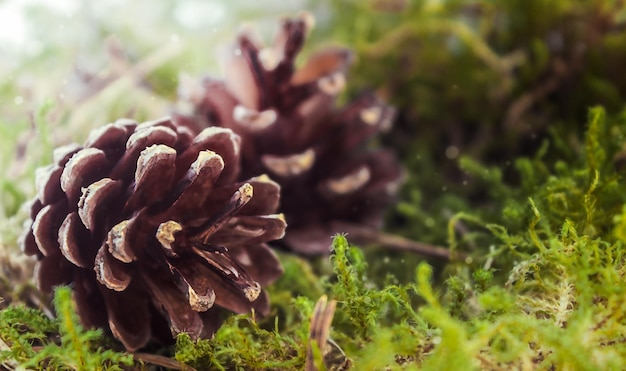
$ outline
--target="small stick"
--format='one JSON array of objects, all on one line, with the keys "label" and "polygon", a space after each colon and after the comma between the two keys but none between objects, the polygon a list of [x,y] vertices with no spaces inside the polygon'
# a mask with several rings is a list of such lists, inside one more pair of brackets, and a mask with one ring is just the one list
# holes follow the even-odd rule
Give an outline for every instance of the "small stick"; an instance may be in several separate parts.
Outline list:
[{"label": "small stick", "polygon": [[164,367],[169,369],[185,371],[197,371],[194,367],[188,366],[170,358],[158,355],[146,353],[132,353],[133,357],[137,360],[141,361],[155,365]]},{"label": "small stick", "polygon": [[325,295],[319,298],[315,306],[310,323],[309,344],[307,350],[305,369],[307,371],[318,371],[318,368],[316,367],[313,353],[313,343],[314,341],[322,355],[324,355],[326,345],[329,339],[330,328],[333,318],[336,306],[336,301],[332,300],[328,301],[327,296]]},{"label": "small stick", "polygon": [[357,241],[363,243],[376,243],[397,251],[411,252],[430,257],[446,260],[452,260],[465,257],[463,253],[454,252],[447,248],[416,241],[382,232],[374,228],[345,223],[341,223],[337,229],[347,233],[351,237]]},{"label": "small stick", "polygon": [[[183,364],[179,362],[174,359],[159,355],[154,354],[144,353],[136,352],[138,353],[131,353],[134,360],[163,367],[174,370],[187,371],[197,371],[196,369],[190,366]],[[42,346],[33,346],[33,351],[40,352],[44,347]],[[0,350],[4,350],[2,344],[6,345],[0,339]]]}]

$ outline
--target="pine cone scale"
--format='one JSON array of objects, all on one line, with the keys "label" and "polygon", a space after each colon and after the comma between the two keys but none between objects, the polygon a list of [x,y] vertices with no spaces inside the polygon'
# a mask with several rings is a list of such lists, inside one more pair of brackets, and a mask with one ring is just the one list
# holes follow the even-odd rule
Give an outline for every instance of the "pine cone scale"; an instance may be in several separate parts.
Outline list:
[{"label": "pine cone scale", "polygon": [[72,156],[65,166],[60,179],[60,184],[61,188],[66,195],[70,204],[76,204],[79,200],[82,193],[82,188],[87,186],[97,180],[101,179],[101,174],[106,173],[109,167],[108,161],[104,152],[96,148],[86,148],[79,151]]},{"label": "pine cone scale", "polygon": [[20,236],[19,241],[22,251],[27,255],[41,255],[41,253],[35,239],[33,228],[34,221],[43,207],[43,204],[40,202],[38,197],[37,197],[29,202],[30,216],[30,220],[26,220],[24,223],[24,230]]},{"label": "pine cone scale", "polygon": [[178,279],[177,283],[182,293],[187,293],[189,303],[192,309],[197,312],[202,312],[206,311],[212,307],[215,301],[216,295],[208,280],[205,279],[203,272],[207,268],[200,262],[192,257],[184,256],[168,259],[168,266]]},{"label": "pine cone scale", "polygon": [[239,157],[240,151],[240,138],[230,130],[222,128],[213,127],[202,130],[187,149],[183,153],[179,155],[176,166],[180,169],[188,169],[197,158],[200,151],[209,148],[214,152],[218,153],[223,159],[225,164],[220,176],[216,183],[218,185],[235,182],[240,169],[238,161],[231,160]]},{"label": "pine cone scale", "polygon": [[121,182],[108,178],[104,178],[91,184],[87,187],[83,188],[83,193],[78,203],[78,214],[82,222],[87,229],[95,233],[101,231],[101,227],[107,220],[106,214],[115,210],[114,204],[116,199],[120,197],[123,191]]},{"label": "pine cone scale", "polygon": [[173,147],[177,140],[175,131],[167,127],[153,127],[144,125],[135,129],[137,130],[128,137],[123,155],[111,172],[110,178],[119,179],[126,181],[132,179],[133,173],[128,172],[128,169],[132,169],[136,167],[137,161],[143,150],[153,145],[161,144],[169,147]]},{"label": "pine cone scale", "polygon": [[164,314],[167,320],[172,333],[177,334],[185,331],[192,339],[198,339],[204,330],[204,324],[198,312],[193,310],[189,304],[186,296],[175,283],[169,280],[164,280],[157,274],[141,271],[141,280],[150,288],[151,295],[154,306]]},{"label": "pine cone scale", "polygon": [[274,71],[277,81],[283,81],[294,73],[294,69],[293,62],[303,46],[306,38],[306,34],[311,25],[306,19],[284,19],[280,29],[275,38],[272,46],[277,55],[283,56],[281,60]]},{"label": "pine cone scale", "polygon": [[38,190],[38,197],[43,203],[48,204],[54,203],[62,198],[63,192],[60,186],[60,180],[63,169],[61,166],[55,165],[50,165],[36,170],[35,177],[35,183]]},{"label": "pine cone scale", "polygon": [[109,252],[109,248],[107,245],[103,245],[99,249],[94,261],[94,269],[96,274],[96,278],[100,283],[104,285],[109,289],[117,291],[123,291],[127,288],[131,281],[132,277],[129,266],[125,263],[117,259]]},{"label": "pine cone scale", "polygon": [[209,195],[215,191],[214,186],[221,173],[224,168],[224,161],[221,156],[212,151],[201,151],[198,155],[197,160],[193,162],[187,172],[178,183],[174,185],[168,195],[164,195],[163,200],[157,207],[159,210],[165,208],[169,217],[176,219],[183,219],[188,215],[190,210],[194,210],[197,206],[205,203]]},{"label": "pine cone scale", "polygon": [[211,287],[214,291],[216,296],[215,305],[225,308],[234,313],[241,314],[249,312],[251,304],[255,311],[263,315],[267,315],[269,308],[260,307],[261,302],[257,302],[261,292],[259,284],[255,281],[249,280],[250,284],[240,283],[236,284],[229,280],[216,279],[224,275],[213,270],[207,270],[205,273],[207,277],[212,277],[211,281],[214,283]]},{"label": "pine cone scale", "polygon": [[207,275],[212,272],[222,276],[226,280],[215,280],[228,282],[238,292],[242,294],[251,302],[255,300],[260,292],[260,285],[250,277],[244,268],[234,260],[229,257],[223,249],[210,249],[206,246],[196,244],[191,248],[197,255],[203,257],[210,270],[204,270]]},{"label": "pine cone scale", "polygon": [[[91,239],[90,235],[80,219],[77,212],[72,212],[66,216],[58,230],[58,239],[60,251],[67,260],[78,267],[85,268],[89,267],[90,263],[95,257],[96,252],[95,249],[91,249]],[[82,250],[76,241],[86,242],[85,244],[90,247]]]},{"label": "pine cone scale", "polygon": [[[29,230],[21,235],[20,237],[21,249],[24,254],[29,255],[41,255],[39,248],[32,231],[32,227],[29,227]],[[28,224],[32,226],[33,222],[29,222]]]},{"label": "pine cone scale", "polygon": [[145,297],[133,292],[117,292],[114,294],[109,290],[103,288],[99,290],[104,298],[108,319],[109,328],[114,336],[119,339],[127,349],[137,349],[147,342],[151,338],[150,318],[151,316],[148,303]]},{"label": "pine cone scale", "polygon": [[59,245],[56,233],[59,229],[62,223],[67,210],[66,202],[62,200],[54,204],[43,207],[37,215],[32,224],[32,231],[35,241],[40,253],[45,256],[58,254]]},{"label": "pine cone scale", "polygon": [[134,234],[133,228],[137,224],[137,220],[141,217],[138,215],[129,220],[123,220],[111,228],[107,236],[106,244],[108,248],[108,250],[114,258],[124,263],[130,263],[138,259],[131,239]]},{"label": "pine cone scale", "polygon": [[268,240],[276,240],[280,239],[284,236],[285,222],[283,215],[277,215],[249,216],[241,215],[230,218],[227,224],[219,230],[212,236],[212,240],[217,244],[226,246],[233,245],[238,245],[246,241],[249,243],[261,243]]},{"label": "pine cone scale", "polygon": [[240,210],[239,215],[264,215],[271,214],[278,209],[280,197],[280,185],[272,180],[266,175],[262,175],[257,177],[249,179],[248,181],[253,187],[255,196]]},{"label": "pine cone scale", "polygon": [[224,206],[214,214],[214,217],[208,220],[202,225],[194,229],[201,231],[195,239],[200,242],[207,241],[212,238],[215,232],[221,229],[225,223],[229,221],[233,216],[236,213],[252,198],[253,194],[252,186],[248,183],[246,183],[239,187]]},{"label": "pine cone scale", "polygon": [[59,166],[64,167],[71,157],[80,150],[83,148],[76,143],[72,143],[56,148],[53,152],[53,163]]},{"label": "pine cone scale", "polygon": [[[116,124],[110,123],[105,125],[92,131],[84,146],[90,148],[97,148],[103,150],[108,150],[114,148],[123,148],[136,125],[133,123],[128,126],[121,125],[118,121]],[[121,156],[121,153],[117,154]]]},{"label": "pine cone scale", "polygon": [[343,174],[338,178],[331,178],[324,181],[320,184],[323,193],[327,195],[327,197],[331,199],[337,196],[344,196],[358,191],[370,181],[371,177],[371,173],[368,167],[364,165],[362,165],[347,173]]},{"label": "pine cone scale", "polygon": [[[137,169],[135,173],[135,180],[133,193],[128,200],[125,207],[126,210],[140,209],[148,204],[153,200],[159,200],[166,195],[171,186],[174,181],[175,173],[176,152],[173,148],[163,145],[152,145],[142,151],[137,161]],[[157,183],[152,180],[157,177],[161,180]]]},{"label": "pine cone scale", "polygon": [[104,298],[100,291],[99,285],[96,280],[92,278],[95,272],[88,270],[73,270],[73,298],[76,305],[76,310],[84,326],[91,328],[101,328],[108,326],[108,317]]},{"label": "pine cone scale", "polygon": [[315,151],[310,148],[303,152],[285,156],[263,155],[261,159],[262,164],[273,174],[283,178],[290,178],[298,176],[306,172],[312,168],[316,159]]}]

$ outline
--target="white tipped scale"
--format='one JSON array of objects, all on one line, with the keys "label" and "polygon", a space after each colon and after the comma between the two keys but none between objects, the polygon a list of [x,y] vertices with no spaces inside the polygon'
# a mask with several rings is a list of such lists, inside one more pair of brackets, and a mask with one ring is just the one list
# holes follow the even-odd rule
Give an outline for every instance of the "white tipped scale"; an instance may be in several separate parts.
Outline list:
[{"label": "white tipped scale", "polygon": [[155,124],[151,122],[147,122],[140,125],[128,139],[126,145],[126,149],[129,150],[132,148],[137,147],[145,148],[156,143],[152,143],[157,137],[159,144],[164,144],[170,146],[176,145],[177,137],[177,133],[173,130],[167,127],[161,126],[154,126]]},{"label": "white tipped scale", "polygon": [[81,253],[83,248],[89,246],[80,246],[78,238],[80,235],[80,231],[83,227],[79,218],[76,212],[74,212],[67,215],[60,227],[58,236],[60,251],[67,260],[78,267],[85,268],[89,266],[89,262],[84,257]]},{"label": "white tipped scale", "polygon": [[388,183],[385,187],[385,191],[388,195],[393,196],[397,194],[405,180],[406,176],[403,174],[395,180]]},{"label": "white tipped scale", "polygon": [[243,207],[253,198],[253,186],[249,183],[244,183],[233,195],[223,209],[218,212],[211,221],[210,225],[205,230],[195,237],[198,240],[207,243],[210,237],[221,228]]},{"label": "white tipped scale", "polygon": [[109,206],[112,198],[118,195],[122,188],[121,182],[110,178],[104,178],[81,189],[82,194],[78,202],[78,215],[86,228],[93,232],[98,226],[99,217],[104,213]]},{"label": "white tipped scale", "polygon": [[97,280],[111,290],[119,291],[123,291],[127,288],[131,281],[131,276],[127,270],[127,266],[118,260],[113,258],[107,250],[106,245],[102,245],[98,251],[94,263],[94,272],[95,270]]},{"label": "white tipped scale", "polygon": [[81,188],[92,181],[97,180],[100,175],[109,165],[106,155],[102,150],[95,148],[85,148],[75,153],[68,161],[64,168],[60,178],[60,184],[61,188],[67,195],[68,199],[71,203],[78,202],[82,192]]},{"label": "white tipped scale", "polygon": [[61,166],[55,165],[49,165],[49,166],[38,168],[35,172],[35,185],[38,197],[43,204],[49,204],[56,201],[62,197],[62,191],[60,187],[60,180],[63,169]]},{"label": "white tipped scale", "polygon": [[258,282],[254,281],[253,282],[254,286],[249,286],[243,289],[243,292],[246,298],[247,299],[251,302],[255,301],[259,296],[261,292],[261,288]]},{"label": "white tipped scale", "polygon": [[259,51],[258,57],[261,63],[266,71],[273,71],[277,67],[281,60],[281,56],[276,49],[270,47],[266,47]]},{"label": "white tipped scale", "polygon": [[238,193],[241,195],[240,198],[239,205],[236,207],[240,207],[248,203],[253,196],[253,188],[251,184],[249,183],[245,183],[238,189]]},{"label": "white tipped scale", "polygon": [[303,11],[298,14],[297,17],[302,20],[305,26],[307,33],[311,32],[311,31],[315,26],[316,23],[315,16],[310,12]]},{"label": "white tipped scale", "polygon": [[177,154],[176,150],[166,145],[160,144],[155,144],[146,148],[141,152],[137,162],[137,166],[135,172],[135,182],[140,183],[142,178],[148,178],[153,174],[150,170],[158,169],[158,165],[172,166],[175,160]]},{"label": "white tipped scale", "polygon": [[58,250],[58,239],[49,231],[55,227],[55,219],[59,217],[60,211],[55,203],[54,205],[48,205],[42,208],[37,214],[32,223],[32,228],[35,242],[39,250],[45,257],[53,254]]},{"label": "white tipped scale", "polygon": [[359,115],[362,121],[369,126],[373,126],[379,123],[381,119],[383,113],[381,107],[377,105],[362,109]]},{"label": "white tipped scale", "polygon": [[334,96],[338,94],[345,89],[346,83],[344,74],[340,72],[337,72],[330,75],[320,78],[317,83],[319,89],[327,95]]},{"label": "white tipped scale", "polygon": [[163,247],[170,252],[173,252],[172,244],[175,240],[175,234],[179,232],[183,229],[182,225],[174,221],[170,220],[160,224],[158,228],[157,227],[156,237],[162,247]]},{"label": "white tipped scale", "polygon": [[194,138],[193,143],[196,144],[207,143],[211,143],[211,137],[218,137],[222,135],[227,135],[230,142],[234,151],[235,155],[239,154],[241,147],[241,140],[240,136],[235,133],[231,130],[227,128],[217,127],[213,126],[204,129]]},{"label": "white tipped scale", "polygon": [[126,238],[128,230],[131,224],[131,220],[124,220],[116,225],[109,231],[106,244],[107,244],[110,254],[118,260],[125,263],[129,263],[137,259],[131,250]]},{"label": "white tipped scale", "polygon": [[326,187],[333,195],[345,195],[356,191],[362,188],[366,184],[368,183],[371,178],[371,172],[367,166],[363,166],[340,178],[330,179],[325,182]]},{"label": "white tipped scale", "polygon": [[199,294],[195,291],[191,285],[189,285],[187,294],[189,303],[192,309],[197,312],[204,312],[214,306],[216,296],[214,291],[210,290],[204,295]]},{"label": "white tipped scale", "polygon": [[53,162],[62,166],[68,161],[71,156],[83,148],[79,144],[75,143],[71,143],[63,146],[57,147],[53,152]]},{"label": "white tipped scale", "polygon": [[276,111],[272,109],[269,109],[261,112],[247,108],[242,105],[237,105],[233,110],[233,119],[247,128],[252,132],[258,132],[266,129],[276,122],[278,115]]},{"label": "white tipped scale", "polygon": [[274,173],[284,178],[294,177],[304,173],[313,167],[316,158],[314,149],[310,148],[301,153],[288,156],[282,156],[264,155],[261,160],[265,167]]},{"label": "white tipped scale", "polygon": [[210,170],[212,173],[209,179],[212,183],[216,179],[224,168],[225,164],[223,158],[218,154],[212,151],[208,150],[204,150],[199,152],[196,160],[191,164],[190,169],[197,174],[201,173],[204,170]]}]

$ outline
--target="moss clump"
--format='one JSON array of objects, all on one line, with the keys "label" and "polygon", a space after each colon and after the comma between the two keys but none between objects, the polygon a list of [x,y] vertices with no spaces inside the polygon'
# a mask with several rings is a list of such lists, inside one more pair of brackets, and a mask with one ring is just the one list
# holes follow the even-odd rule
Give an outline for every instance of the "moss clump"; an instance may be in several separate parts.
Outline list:
[{"label": "moss clump", "polygon": [[57,320],[50,320],[41,311],[17,305],[10,306],[0,312],[0,339],[5,349],[0,351],[0,362],[8,367],[20,367],[24,368],[85,371],[90,370],[122,370],[122,365],[133,365],[133,359],[131,355],[116,352],[105,348],[101,330],[85,330],[81,325],[72,303],[70,287],[58,287],[55,292],[54,300],[57,316]]}]

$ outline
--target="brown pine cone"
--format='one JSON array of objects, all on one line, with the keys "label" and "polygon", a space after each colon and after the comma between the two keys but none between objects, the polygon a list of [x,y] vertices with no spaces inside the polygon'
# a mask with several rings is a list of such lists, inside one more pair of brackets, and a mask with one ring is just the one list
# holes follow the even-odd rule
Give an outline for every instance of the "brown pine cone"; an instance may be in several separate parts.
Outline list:
[{"label": "brown pine cone", "polygon": [[295,70],[294,61],[304,42],[308,26],[307,17],[284,20],[273,45],[264,47],[249,34],[242,33],[223,59],[225,80],[206,78],[200,84],[183,80],[179,89],[181,103],[174,117],[177,122],[197,131],[212,125],[230,128],[242,137],[242,178],[268,173],[281,185],[282,193],[280,210],[285,214],[289,227],[285,238],[280,243],[297,252],[307,254],[328,253],[331,235],[342,231],[341,223],[352,223],[380,228],[385,210],[393,201],[401,182],[402,172],[392,153],[384,150],[369,150],[365,148],[369,138],[381,131],[390,128],[395,111],[371,94],[364,94],[340,109],[335,108],[336,97],[345,86],[345,72],[352,58],[348,49],[328,48],[313,55],[302,68]]},{"label": "brown pine cone", "polygon": [[77,310],[85,326],[107,328],[131,351],[141,348],[151,339],[171,342],[173,333],[187,332],[194,338],[210,336],[220,324],[219,307],[238,313],[248,312],[252,309],[261,314],[268,313],[268,297],[261,287],[273,282],[283,271],[279,262],[265,242],[283,237],[285,225],[282,215],[275,215],[279,200],[280,187],[266,177],[253,178],[244,183],[238,182],[240,138],[229,129],[214,127],[203,130],[195,137],[188,129],[176,126],[168,119],[138,124],[130,120],[120,120],[94,131],[84,146],[71,145],[56,149],[54,164],[38,170],[36,175],[38,194],[31,207],[31,222],[23,238],[23,249],[26,254],[37,256],[36,281],[41,290],[48,292],[56,285],[72,284]]}]

